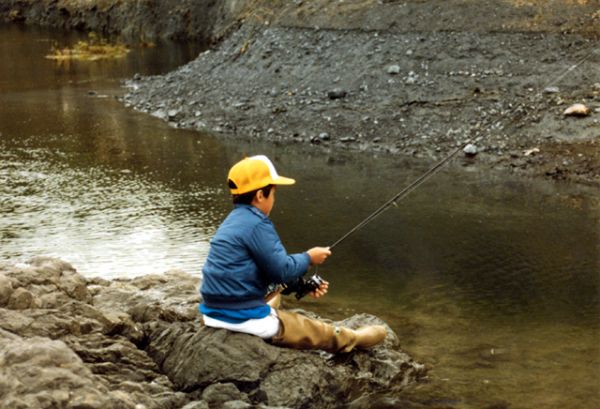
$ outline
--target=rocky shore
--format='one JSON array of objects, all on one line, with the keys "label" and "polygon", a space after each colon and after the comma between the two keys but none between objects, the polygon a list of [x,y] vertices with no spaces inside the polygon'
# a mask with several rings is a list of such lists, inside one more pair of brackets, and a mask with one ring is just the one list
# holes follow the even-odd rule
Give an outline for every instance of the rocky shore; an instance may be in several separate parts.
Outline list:
[{"label": "rocky shore", "polygon": [[[530,175],[572,180],[592,184],[600,184],[600,73],[593,68],[600,60],[593,40],[575,35],[540,33],[411,32],[405,33],[356,30],[332,30],[245,25],[220,44],[179,69],[166,75],[144,78],[138,76],[127,83],[130,92],[123,98],[126,105],[160,118],[177,127],[204,130],[236,138],[269,140],[275,143],[296,143],[327,150],[345,149],[417,157],[430,161],[437,160],[470,139],[477,148],[476,162],[485,166],[501,167]],[[589,109],[589,115],[578,117],[564,115],[565,109],[575,103],[584,103]]]},{"label": "rocky shore", "polygon": [[[175,271],[128,280],[86,279],[67,263],[60,260],[39,257],[24,265],[0,265],[0,401],[5,408],[129,408],[133,409],[158,408],[319,408],[349,407],[357,409],[371,407],[374,401],[403,403],[402,389],[425,377],[425,368],[398,349],[398,338],[391,332],[385,344],[367,352],[357,352],[342,356],[334,356],[325,353],[297,351],[273,346],[255,337],[202,327],[197,311],[198,297],[198,280],[186,273]],[[351,327],[381,321],[372,316],[357,315],[342,322]],[[422,407],[417,403],[406,401],[405,407]]]}]

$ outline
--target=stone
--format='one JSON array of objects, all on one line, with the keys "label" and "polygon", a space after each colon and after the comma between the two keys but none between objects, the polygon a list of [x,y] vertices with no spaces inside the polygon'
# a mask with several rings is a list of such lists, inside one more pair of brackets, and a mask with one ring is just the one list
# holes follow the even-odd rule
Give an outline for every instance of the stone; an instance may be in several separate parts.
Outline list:
[{"label": "stone", "polygon": [[[391,330],[384,343],[368,351],[358,351],[339,357],[316,351],[300,351],[274,346],[255,336],[204,327],[197,311],[199,278],[180,271],[120,280],[84,279],[70,264],[51,258],[36,258],[24,267],[0,265],[0,293],[9,292],[7,304],[20,309],[0,308],[0,400],[5,407],[42,409],[47,407],[84,408],[179,408],[194,409],[217,408],[332,407],[344,404],[376,387],[392,394],[425,375],[425,368],[398,349],[398,340]],[[361,314],[338,323],[353,328],[364,325],[383,324],[377,317]]]},{"label": "stone", "polygon": [[180,110],[176,109],[172,109],[168,111],[167,115],[169,120],[171,120],[176,119],[179,114],[180,114]]},{"label": "stone", "polygon": [[10,297],[8,304],[8,308],[15,310],[22,310],[30,308],[35,305],[35,298],[33,294],[27,290],[23,288],[17,288]]},{"label": "stone", "polygon": [[209,409],[209,406],[207,402],[203,401],[193,401],[188,403],[180,409]]},{"label": "stone", "polygon": [[386,68],[386,72],[391,75],[396,75],[400,73],[401,69],[399,65],[393,64],[395,65],[391,65]]},{"label": "stone", "polygon": [[3,274],[0,274],[0,307],[3,307],[7,305],[13,292],[13,288],[11,280]]},{"label": "stone", "polygon": [[239,400],[232,400],[234,401],[225,402],[221,407],[224,409],[244,409],[253,408],[255,407],[247,402]]},{"label": "stone", "polygon": [[164,109],[160,109],[153,111],[150,115],[157,118],[164,120],[168,118],[167,114]]},{"label": "stone", "polygon": [[559,93],[560,91],[558,87],[554,86],[548,86],[550,87],[546,87],[543,91],[544,94],[550,94]]},{"label": "stone", "polygon": [[583,104],[579,103],[569,106],[563,113],[563,115],[568,116],[576,116],[580,117],[587,116],[591,113],[590,108]]},{"label": "stone", "polygon": [[121,407],[125,409],[134,409],[134,405],[127,404],[121,399],[117,398],[104,386],[95,380],[95,376],[83,363],[80,358],[61,341],[54,341],[46,338],[35,337],[28,339],[22,339],[18,342],[11,342],[4,339],[0,339],[0,382],[3,386],[0,390],[0,399],[4,407],[25,407],[33,409],[53,407],[86,408],[95,409],[115,407]]},{"label": "stone", "polygon": [[236,386],[232,383],[217,383],[209,386],[203,391],[202,395],[202,399],[207,402],[210,407],[222,407],[225,402],[232,401],[238,401],[240,400],[245,401],[242,394]]},{"label": "stone", "polygon": [[464,154],[469,157],[473,157],[473,156],[477,155],[478,151],[477,147],[473,144],[468,143],[463,149]]},{"label": "stone", "polygon": [[341,88],[333,88],[335,89],[329,91],[327,95],[328,95],[329,99],[333,99],[332,100],[345,98],[347,95],[347,91]]}]

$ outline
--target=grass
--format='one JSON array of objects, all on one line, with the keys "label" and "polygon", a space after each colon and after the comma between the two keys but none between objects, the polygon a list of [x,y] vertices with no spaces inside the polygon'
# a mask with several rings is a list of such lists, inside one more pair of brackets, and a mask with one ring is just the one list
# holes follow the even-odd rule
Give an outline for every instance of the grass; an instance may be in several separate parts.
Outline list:
[{"label": "grass", "polygon": [[129,53],[130,49],[123,44],[110,44],[104,39],[100,39],[93,33],[88,34],[88,41],[79,41],[71,48],[68,47],[60,48],[55,45],[53,46],[50,54],[46,55],[46,58],[59,61],[70,60],[93,61],[104,59],[108,59],[123,58]]}]

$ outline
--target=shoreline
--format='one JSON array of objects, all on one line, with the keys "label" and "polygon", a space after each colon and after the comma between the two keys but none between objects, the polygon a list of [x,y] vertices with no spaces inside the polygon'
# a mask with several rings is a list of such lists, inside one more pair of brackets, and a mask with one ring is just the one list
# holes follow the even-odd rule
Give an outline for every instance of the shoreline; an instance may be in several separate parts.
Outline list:
[{"label": "shoreline", "polygon": [[[36,1],[5,0],[0,2],[0,20],[68,29],[93,30],[105,36],[117,36],[134,42],[167,39],[213,43],[214,47],[186,65],[161,77],[137,77],[127,82],[129,92],[122,100],[126,106],[161,118],[175,127],[200,130],[224,137],[266,141],[275,144],[301,144],[327,152],[354,151],[435,162],[465,142],[474,141],[478,154],[470,160],[479,165],[530,177],[600,186],[600,75],[595,68],[600,61],[595,45],[600,35],[600,12],[592,2],[495,0],[488,2],[448,0],[443,8],[434,0],[396,2],[356,1],[272,2],[261,0],[211,2],[202,0],[170,1],[155,5],[130,1],[105,0],[92,5],[82,0]],[[591,113],[584,117],[567,117],[562,112],[575,103],[584,103]]]},{"label": "shoreline", "polygon": [[[2,365],[0,380],[5,387],[0,396],[6,407],[25,408],[64,407],[154,409],[166,408],[205,409],[209,407],[269,408],[336,407],[342,402],[358,409],[369,407],[368,395],[375,394],[379,397],[394,396],[426,376],[427,369],[400,350],[398,338],[389,327],[387,341],[373,349],[335,356],[317,351],[299,351],[273,346],[257,337],[203,326],[197,308],[199,300],[198,279],[180,270],[129,279],[106,280],[99,278],[86,279],[65,261],[46,257],[36,257],[23,266],[0,264],[0,361]],[[354,328],[362,325],[387,324],[373,316],[359,313],[338,323]]]},{"label": "shoreline", "polygon": [[[437,161],[470,139],[477,148],[477,155],[470,160],[480,165],[529,176],[563,180],[594,186],[600,185],[600,83],[591,82],[590,69],[600,55],[592,54],[594,43],[584,38],[552,34],[492,33],[486,35],[470,33],[390,33],[254,26],[246,24],[222,42],[217,48],[206,51],[195,60],[164,76],[140,77],[126,82],[128,92],[122,100],[126,106],[162,119],[174,127],[207,131],[225,137],[269,141],[276,144],[303,144],[330,152],[350,150]],[[562,113],[569,105],[582,102],[591,108],[591,114],[585,117],[568,117]],[[571,46],[570,62],[589,57],[566,77],[563,50]],[[530,65],[542,60],[547,62],[536,65],[536,73],[529,70]],[[551,81],[563,75],[559,87]]]}]

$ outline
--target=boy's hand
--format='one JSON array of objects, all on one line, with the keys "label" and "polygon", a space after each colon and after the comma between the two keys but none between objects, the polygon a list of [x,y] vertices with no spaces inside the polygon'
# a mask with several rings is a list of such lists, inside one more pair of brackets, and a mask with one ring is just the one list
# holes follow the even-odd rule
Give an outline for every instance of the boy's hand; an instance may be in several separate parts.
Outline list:
[{"label": "boy's hand", "polygon": [[314,265],[322,264],[331,253],[329,247],[314,247],[307,251],[309,255],[311,260],[311,264]]},{"label": "boy's hand", "polygon": [[323,281],[319,287],[320,288],[318,288],[309,294],[314,298],[319,298],[323,296],[328,292],[328,288],[329,284],[327,281]]}]

